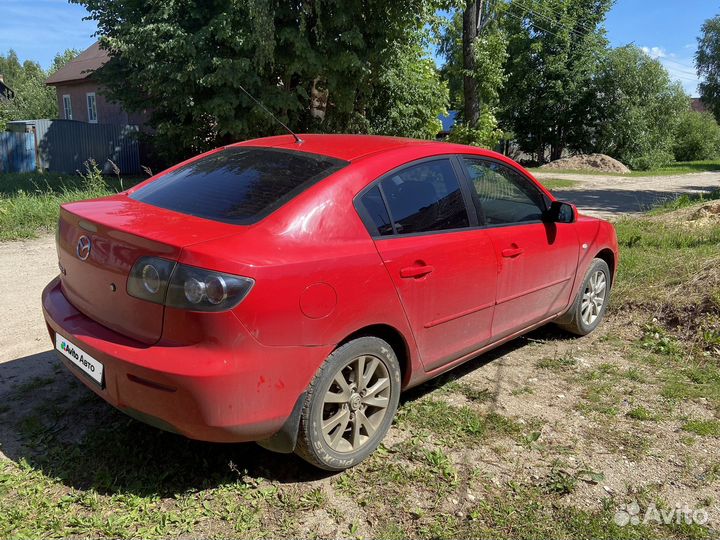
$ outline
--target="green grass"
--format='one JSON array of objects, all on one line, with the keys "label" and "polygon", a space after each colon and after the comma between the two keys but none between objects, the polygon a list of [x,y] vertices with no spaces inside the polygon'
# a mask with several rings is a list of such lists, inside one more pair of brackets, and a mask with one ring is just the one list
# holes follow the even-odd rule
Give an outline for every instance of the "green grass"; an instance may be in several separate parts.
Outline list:
[{"label": "green grass", "polygon": [[53,232],[58,219],[59,207],[63,203],[105,196],[129,188],[143,179],[138,177],[126,178],[119,180],[115,177],[90,178],[81,176],[52,173],[8,173],[0,175],[0,241],[14,240],[35,237],[39,234]]},{"label": "green grass", "polygon": [[688,420],[682,427],[683,430],[689,432],[705,437],[711,437],[720,438],[720,420]]},{"label": "green grass", "polygon": [[579,174],[628,177],[665,176],[704,172],[716,172],[720,171],[720,160],[709,160],[707,161],[677,162],[648,170],[642,171],[632,171],[626,174],[620,173],[609,173],[600,171],[584,170],[554,169],[545,169],[538,167],[527,169],[534,173],[569,174]]},{"label": "green grass", "polygon": [[575,186],[581,185],[579,181],[572,180],[566,179],[559,178],[555,179],[545,179],[540,181],[547,189],[551,190],[556,190],[577,187]]}]

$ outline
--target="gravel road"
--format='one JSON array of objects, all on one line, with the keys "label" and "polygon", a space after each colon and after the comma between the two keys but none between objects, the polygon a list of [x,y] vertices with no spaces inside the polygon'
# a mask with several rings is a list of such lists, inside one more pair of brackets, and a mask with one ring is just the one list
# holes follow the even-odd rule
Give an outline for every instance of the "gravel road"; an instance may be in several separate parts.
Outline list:
[{"label": "gravel road", "polygon": [[695,194],[720,189],[720,173],[708,172],[672,176],[630,177],[574,174],[560,174],[548,172],[534,173],[540,181],[550,179],[565,179],[577,181],[578,185],[571,188],[552,190],[559,199],[575,203],[583,213],[606,219],[614,219],[622,215],[641,213],[658,204],[684,194]]}]

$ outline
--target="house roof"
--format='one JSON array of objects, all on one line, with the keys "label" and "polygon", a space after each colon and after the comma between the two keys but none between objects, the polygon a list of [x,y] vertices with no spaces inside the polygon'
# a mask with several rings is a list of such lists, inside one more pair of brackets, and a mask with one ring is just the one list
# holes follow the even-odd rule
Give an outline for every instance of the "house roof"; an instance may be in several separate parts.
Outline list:
[{"label": "house roof", "polygon": [[442,128],[441,133],[449,133],[452,129],[457,119],[458,111],[451,110],[446,114],[442,114],[438,117],[442,124]]},{"label": "house roof", "polygon": [[55,85],[73,81],[83,80],[87,78],[96,70],[104,65],[109,59],[109,55],[107,51],[100,48],[99,43],[96,42],[70,62],[66,64],[46,80],[46,85]]},{"label": "house roof", "polygon": [[0,97],[5,98],[10,98],[10,99],[14,98],[15,93],[14,92],[8,85],[4,83],[4,81],[0,79]]},{"label": "house roof", "polygon": [[705,104],[702,100],[701,98],[691,98],[691,109],[697,112],[705,112],[708,110]]}]

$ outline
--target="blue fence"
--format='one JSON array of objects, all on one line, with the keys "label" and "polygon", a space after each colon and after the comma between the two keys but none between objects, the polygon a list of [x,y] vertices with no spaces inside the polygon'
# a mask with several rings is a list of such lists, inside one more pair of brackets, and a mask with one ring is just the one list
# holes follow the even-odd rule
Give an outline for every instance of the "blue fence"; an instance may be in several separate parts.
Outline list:
[{"label": "blue fence", "polygon": [[36,170],[36,159],[35,136],[33,133],[0,132],[0,173],[19,172],[29,172]]},{"label": "blue fence", "polygon": [[133,126],[110,124],[92,124],[69,120],[26,120],[9,122],[7,127],[11,135],[27,135],[37,138],[37,144],[33,138],[32,151],[34,164],[37,155],[37,169],[54,172],[71,173],[84,169],[84,162],[92,158],[106,174],[113,173],[110,159],[117,165],[123,174],[135,174],[141,171],[137,136],[138,128]]}]

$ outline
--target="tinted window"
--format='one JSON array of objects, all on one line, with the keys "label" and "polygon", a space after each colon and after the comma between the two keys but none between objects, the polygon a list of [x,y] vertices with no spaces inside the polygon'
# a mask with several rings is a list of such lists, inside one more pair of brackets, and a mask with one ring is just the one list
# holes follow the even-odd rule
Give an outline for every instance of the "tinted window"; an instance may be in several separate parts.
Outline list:
[{"label": "tinted window", "polygon": [[458,180],[448,160],[437,160],[405,168],[381,180],[381,186],[387,200],[398,233],[413,233],[469,227],[469,221]]},{"label": "tinted window", "polygon": [[360,201],[365,213],[364,220],[371,235],[375,236],[379,235],[381,236],[393,234],[392,225],[384,202],[379,189],[376,185],[366,192],[363,196]]},{"label": "tinted window", "polygon": [[464,162],[479,202],[481,218],[489,225],[526,222],[541,220],[545,207],[543,196],[526,178],[510,168],[495,162],[489,161],[465,158]]},{"label": "tinted window", "polygon": [[131,195],[133,199],[162,208],[209,219],[237,224],[252,223],[264,217],[284,204],[309,186],[345,166],[346,162],[322,156],[294,151],[238,147],[220,151],[166,174]]}]

